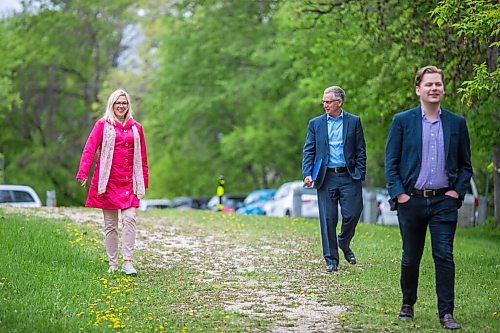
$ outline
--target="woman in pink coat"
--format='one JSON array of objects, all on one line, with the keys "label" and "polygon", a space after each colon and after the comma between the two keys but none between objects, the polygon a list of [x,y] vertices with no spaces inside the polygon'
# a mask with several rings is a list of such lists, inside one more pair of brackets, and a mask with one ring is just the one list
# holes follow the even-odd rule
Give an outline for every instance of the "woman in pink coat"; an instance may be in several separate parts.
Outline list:
[{"label": "woman in pink coat", "polygon": [[132,118],[133,112],[129,95],[126,91],[119,89],[111,94],[108,100],[104,117],[96,122],[83,150],[79,168],[76,177],[83,187],[87,183],[89,171],[94,160],[95,152],[99,149],[97,160],[87,198],[86,207],[98,208],[103,209],[105,242],[106,250],[109,261],[109,273],[117,272],[118,268],[118,216],[120,210],[123,227],[122,236],[122,250],[123,260],[122,271],[128,275],[137,273],[131,262],[135,245],[136,233],[136,209],[139,205],[139,199],[143,197],[148,186],[148,170],[145,139],[141,125]]}]

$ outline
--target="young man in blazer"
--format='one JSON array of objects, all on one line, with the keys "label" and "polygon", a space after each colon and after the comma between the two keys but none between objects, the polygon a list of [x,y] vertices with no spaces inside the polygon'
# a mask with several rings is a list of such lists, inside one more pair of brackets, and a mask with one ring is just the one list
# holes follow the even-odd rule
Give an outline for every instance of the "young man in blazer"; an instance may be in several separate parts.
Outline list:
[{"label": "young man in blazer", "polygon": [[[325,113],[309,121],[307,134],[303,150],[302,173],[305,186],[310,187],[314,184],[317,190],[321,235],[323,250],[323,255],[326,262],[326,272],[332,272],[337,271],[339,263],[339,247],[343,251],[345,259],[351,264],[356,264],[356,258],[350,246],[357,225],[363,208],[362,191],[362,182],[365,178],[366,164],[366,149],[362,125],[359,117],[348,113],[342,109],[345,98],[345,92],[339,86],[331,86],[324,91],[322,103]],[[341,231],[337,238],[336,232],[339,203],[341,208],[342,222]]]},{"label": "young man in blazer", "polygon": [[401,273],[402,305],[399,316],[401,320],[413,319],[418,285],[419,267],[424,248],[427,227],[429,228],[436,276],[436,289],[440,322],[447,329],[459,329],[460,325],[453,319],[455,268],[453,257],[453,242],[457,224],[458,209],[461,205],[473,172],[470,157],[470,144],[467,126],[464,118],[441,108],[441,101],[445,93],[443,71],[434,66],[425,66],[417,71],[415,79],[416,94],[420,99],[420,106],[394,115],[387,140],[385,160],[385,175],[392,207],[397,210],[403,250],[401,265]]}]

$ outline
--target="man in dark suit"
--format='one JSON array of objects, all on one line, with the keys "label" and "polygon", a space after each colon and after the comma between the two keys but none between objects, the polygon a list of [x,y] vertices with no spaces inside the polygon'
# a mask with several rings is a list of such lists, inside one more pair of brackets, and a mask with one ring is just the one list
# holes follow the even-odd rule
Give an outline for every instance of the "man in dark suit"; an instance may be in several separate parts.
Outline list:
[{"label": "man in dark suit", "polygon": [[[317,189],[321,234],[324,258],[326,262],[326,272],[337,271],[339,263],[339,246],[343,252],[345,259],[351,264],[356,264],[356,258],[350,247],[351,242],[363,208],[362,191],[362,181],[365,177],[366,165],[366,148],[360,117],[348,113],[342,109],[345,98],[345,92],[339,87],[333,86],[324,90],[322,105],[326,113],[311,120],[308,125],[308,129],[303,151],[302,169],[304,185],[308,187],[314,185]],[[342,221],[341,230],[337,240],[336,230],[338,218],[338,207],[339,203],[341,208]],[[318,171],[313,180],[313,169],[318,169]]]},{"label": "man in dark suit", "polygon": [[446,329],[459,329],[460,325],[453,319],[455,268],[453,257],[453,242],[457,224],[458,209],[461,205],[473,172],[470,157],[470,144],[467,126],[464,118],[441,108],[441,101],[444,95],[443,72],[434,66],[427,66],[418,70],[415,78],[416,94],[420,99],[420,106],[395,115],[387,138],[385,164],[385,174],[392,207],[397,210],[403,249],[400,280],[403,299],[399,316],[401,320],[413,319],[414,314],[413,307],[417,299],[419,267],[424,248],[427,227],[429,227],[436,278],[436,289],[440,322]]}]

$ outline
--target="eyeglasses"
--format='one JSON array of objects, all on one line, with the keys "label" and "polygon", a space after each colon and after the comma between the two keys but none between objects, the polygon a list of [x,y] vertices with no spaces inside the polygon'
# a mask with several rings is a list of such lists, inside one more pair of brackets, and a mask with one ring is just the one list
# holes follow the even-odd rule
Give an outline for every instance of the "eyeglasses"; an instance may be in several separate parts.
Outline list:
[{"label": "eyeglasses", "polygon": [[321,104],[327,104],[329,105],[336,101],[340,101],[340,99],[336,99],[328,101],[325,100],[321,101]]},{"label": "eyeglasses", "polygon": [[115,102],[114,105],[118,106],[122,106],[126,107],[128,106],[128,102]]}]

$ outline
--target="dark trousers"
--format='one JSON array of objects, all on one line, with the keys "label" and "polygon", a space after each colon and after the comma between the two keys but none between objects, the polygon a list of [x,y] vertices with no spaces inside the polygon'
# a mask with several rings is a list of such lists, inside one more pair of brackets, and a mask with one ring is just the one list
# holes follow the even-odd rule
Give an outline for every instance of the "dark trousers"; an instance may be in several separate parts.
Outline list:
[{"label": "dark trousers", "polygon": [[407,203],[398,203],[398,214],[399,224],[402,240],[403,252],[401,266],[401,286],[403,297],[403,304],[413,305],[417,299],[417,295],[419,272],[419,267],[424,248],[427,228],[428,226],[431,238],[432,254],[435,268],[436,290],[440,318],[446,314],[453,314],[454,306],[454,295],[455,267],[453,257],[453,244],[457,221],[458,209],[457,200],[449,196],[441,195],[428,198],[413,196]]},{"label": "dark trousers", "polygon": [[[363,208],[362,191],[362,184],[360,180],[357,181],[353,180],[348,172],[338,173],[327,172],[322,187],[317,191],[323,254],[327,265],[339,262],[339,257],[338,246],[342,249],[344,253],[351,251],[350,246],[351,241],[355,233],[355,229],[360,217]],[[336,230],[338,219],[338,207],[339,203],[341,208],[342,222],[341,229],[337,240]]]}]

